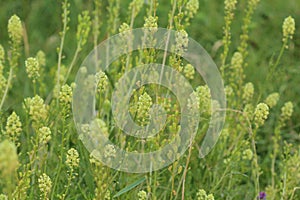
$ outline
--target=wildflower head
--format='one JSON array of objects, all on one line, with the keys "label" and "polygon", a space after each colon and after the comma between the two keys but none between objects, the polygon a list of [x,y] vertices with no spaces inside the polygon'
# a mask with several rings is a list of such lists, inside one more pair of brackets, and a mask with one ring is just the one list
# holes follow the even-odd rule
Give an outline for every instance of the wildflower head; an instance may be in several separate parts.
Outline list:
[{"label": "wildflower head", "polygon": [[72,103],[72,88],[68,85],[66,84],[61,87],[61,90],[59,94],[59,100],[60,104],[62,107],[66,107],[69,108],[70,106],[71,101]]},{"label": "wildflower head", "polygon": [[196,195],[197,196],[197,200],[206,200],[207,196],[207,194],[205,190],[201,189],[199,189]]},{"label": "wildflower head", "polygon": [[97,88],[98,92],[102,92],[107,88],[108,84],[108,78],[106,74],[102,71],[98,72],[95,75],[95,79],[97,84]]},{"label": "wildflower head", "polygon": [[260,192],[257,198],[259,200],[266,200],[266,193],[264,192]]},{"label": "wildflower head", "polygon": [[5,195],[4,194],[0,194],[0,200],[8,200],[8,197]]},{"label": "wildflower head", "polygon": [[[283,23],[282,29],[283,33],[283,42],[286,43],[287,43],[288,39],[292,39],[295,32],[295,21],[293,17],[290,16],[286,18],[285,19]],[[285,47],[288,48],[288,46]]]},{"label": "wildflower head", "polygon": [[18,167],[18,160],[17,149],[15,145],[15,144],[8,140],[5,140],[0,143],[0,176],[10,176]]},{"label": "wildflower head", "polygon": [[243,93],[242,98],[245,103],[247,103],[251,101],[254,93],[254,87],[252,83],[250,82],[246,84],[243,89]]},{"label": "wildflower head", "polygon": [[246,149],[243,153],[242,158],[245,160],[251,160],[253,157],[253,153],[251,149]]},{"label": "wildflower head", "polygon": [[36,58],[40,66],[45,66],[46,64],[46,56],[44,52],[40,50],[41,51],[38,51],[35,58]]},{"label": "wildflower head", "polygon": [[231,60],[231,64],[232,68],[238,68],[242,66],[243,62],[243,57],[241,53],[239,52],[235,52],[233,55],[233,56]]},{"label": "wildflower head", "polygon": [[249,104],[246,104],[243,110],[243,111],[246,115],[247,116],[250,118],[252,118],[254,110],[254,109],[253,105],[248,103]]},{"label": "wildflower head", "polygon": [[130,27],[127,23],[122,23],[119,28],[118,31],[119,31],[120,39],[119,44],[120,50],[121,48],[124,52],[125,50],[126,48],[127,50],[128,45],[128,41],[131,41],[133,36],[132,35],[130,31],[131,28]]},{"label": "wildflower head", "polygon": [[36,95],[35,97],[31,98],[26,98],[24,102],[25,108],[27,108],[30,118],[32,119],[34,128],[38,128],[41,127],[42,124],[44,124],[47,118],[48,114],[48,108],[44,103],[44,101],[40,96]]},{"label": "wildflower head", "polygon": [[288,103],[287,101],[281,109],[280,121],[282,126],[284,126],[286,121],[289,120],[292,115],[293,111],[293,103],[289,101]]},{"label": "wildflower head", "polygon": [[107,190],[104,197],[104,200],[110,200],[111,198],[111,194],[110,190]]},{"label": "wildflower head", "polygon": [[175,51],[178,55],[182,55],[186,50],[188,48],[188,44],[189,40],[187,32],[185,30],[181,30],[177,32],[176,31],[175,38],[176,47],[175,45]]},{"label": "wildflower head", "polygon": [[225,11],[230,12],[231,12],[236,9],[237,0],[225,0],[224,5],[225,3]]},{"label": "wildflower head", "polygon": [[188,99],[188,105],[187,103],[188,108],[192,111],[195,111],[197,113],[199,110],[199,105],[200,99],[197,93],[195,92],[193,92]]},{"label": "wildflower head", "polygon": [[77,41],[81,46],[85,45],[86,42],[90,31],[91,25],[91,20],[88,11],[83,11],[82,14],[78,15],[78,24],[76,38],[77,36]]},{"label": "wildflower head", "polygon": [[35,83],[38,78],[40,77],[39,68],[39,64],[37,59],[32,57],[29,58],[25,61],[26,71],[29,78]]},{"label": "wildflower head", "polygon": [[71,169],[77,168],[79,165],[79,155],[77,150],[73,148],[72,148],[68,150],[67,155],[66,162],[67,166]]},{"label": "wildflower head", "polygon": [[152,32],[152,33],[157,31],[157,27],[158,27],[157,23],[158,17],[149,16],[149,18],[148,16],[145,20],[144,27],[145,28],[151,32]]},{"label": "wildflower head", "polygon": [[183,71],[185,75],[188,79],[194,79],[195,70],[193,66],[191,64],[187,64],[187,66],[186,64]]},{"label": "wildflower head", "polygon": [[233,88],[230,86],[226,86],[224,89],[224,90],[226,97],[227,98],[231,97],[234,93]]},{"label": "wildflower head", "polygon": [[269,113],[269,106],[268,108],[267,104],[263,103],[259,103],[256,107],[254,114],[254,122],[257,128],[258,127],[259,127],[263,125],[265,121],[268,117]]},{"label": "wildflower head", "polygon": [[129,11],[132,13],[133,17],[136,17],[137,15],[140,11],[143,5],[144,1],[142,0],[135,0],[131,1],[131,2],[129,6]]},{"label": "wildflower head", "polygon": [[116,155],[116,151],[114,146],[110,144],[109,144],[105,146],[104,153],[104,158],[106,158],[115,157]]},{"label": "wildflower head", "polygon": [[49,195],[51,191],[52,186],[52,182],[50,178],[47,174],[43,173],[45,174],[42,174],[38,179],[38,186],[40,190],[40,193],[41,199],[48,199]]},{"label": "wildflower head", "polygon": [[[231,60],[231,62],[229,66],[231,73],[229,73],[229,80],[230,84],[235,90],[238,89],[239,89],[239,83],[243,82],[244,76],[243,69],[243,65],[244,61],[242,53],[238,52],[235,52],[232,57]],[[240,80],[238,84],[237,80]],[[226,45],[225,43],[224,45]]]},{"label": "wildflower head", "polygon": [[147,193],[143,190],[142,190],[138,192],[138,200],[146,200],[147,198]]},{"label": "wildflower head", "polygon": [[199,1],[197,0],[189,0],[186,5],[185,8],[185,15],[189,18],[193,18],[199,8]]},{"label": "wildflower head", "polygon": [[210,113],[211,111],[211,95],[209,87],[206,85],[204,86],[198,86],[196,89],[197,94],[199,98],[199,104],[200,112],[203,113]]},{"label": "wildflower head", "polygon": [[119,30],[118,28],[119,33],[125,32],[129,30],[130,30],[130,26],[126,23],[122,23],[119,28]]},{"label": "wildflower head", "polygon": [[206,200],[214,200],[214,198],[213,194],[209,194],[209,196],[208,194]]},{"label": "wildflower head", "polygon": [[1,92],[0,93],[1,95],[4,90],[2,89],[5,88],[7,80],[6,79],[4,75],[3,74],[3,67],[0,62],[0,91],[3,91]]},{"label": "wildflower head", "polygon": [[5,56],[5,51],[2,45],[0,43],[0,62],[1,64],[4,60]]},{"label": "wildflower head", "polygon": [[17,140],[17,139],[21,133],[22,129],[22,125],[19,116],[14,112],[8,117],[7,121],[5,129],[6,129],[6,135],[12,140],[10,141],[16,142]]},{"label": "wildflower head", "polygon": [[256,7],[258,4],[260,0],[249,0],[248,3],[249,5],[252,9]]},{"label": "wildflower head", "polygon": [[144,125],[148,122],[150,116],[149,112],[152,105],[152,99],[149,94],[145,92],[144,94],[139,97],[137,105],[137,116],[138,122]]},{"label": "wildflower head", "polygon": [[18,44],[20,43],[22,38],[23,32],[22,26],[20,18],[16,15],[14,15],[9,19],[8,24],[8,33],[10,38],[13,43]]},{"label": "wildflower head", "polygon": [[101,119],[95,119],[97,120],[97,124],[100,130],[102,135],[106,136],[108,139],[109,135],[108,128],[105,122],[106,121],[104,121]]},{"label": "wildflower head", "polygon": [[270,94],[266,99],[265,102],[270,108],[274,107],[277,103],[279,99],[279,93],[274,93]]},{"label": "wildflower head", "polygon": [[38,136],[40,137],[38,137],[40,141],[39,142],[44,145],[48,143],[50,141],[51,137],[51,131],[49,127],[41,127],[43,128],[39,128],[38,132]]}]

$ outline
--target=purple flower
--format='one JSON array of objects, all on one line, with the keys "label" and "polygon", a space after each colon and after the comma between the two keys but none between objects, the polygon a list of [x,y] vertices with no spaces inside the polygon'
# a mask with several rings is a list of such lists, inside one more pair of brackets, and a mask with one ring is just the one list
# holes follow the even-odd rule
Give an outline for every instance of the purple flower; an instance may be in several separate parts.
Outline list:
[{"label": "purple flower", "polygon": [[266,193],[264,192],[260,192],[257,199],[262,200],[266,200]]}]

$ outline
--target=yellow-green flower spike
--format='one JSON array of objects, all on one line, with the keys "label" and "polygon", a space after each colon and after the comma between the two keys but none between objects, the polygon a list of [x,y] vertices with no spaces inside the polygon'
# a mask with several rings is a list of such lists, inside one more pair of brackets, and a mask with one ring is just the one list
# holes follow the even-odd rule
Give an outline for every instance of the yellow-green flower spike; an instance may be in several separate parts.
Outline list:
[{"label": "yellow-green flower spike", "polygon": [[5,140],[0,143],[0,177],[4,177],[2,178],[9,176],[14,172],[15,172],[18,167],[19,162],[18,161],[17,149],[14,143],[8,140]]},{"label": "yellow-green flower spike", "polygon": [[98,92],[102,92],[102,93],[107,89],[108,83],[108,78],[106,74],[102,71],[98,72],[95,75],[95,79],[97,83],[97,88]]},{"label": "yellow-green flower spike", "polygon": [[209,194],[209,196],[208,194],[206,200],[214,200],[214,198],[213,194]]},{"label": "yellow-green flower spike", "polygon": [[45,174],[45,173],[41,175],[38,179],[38,186],[40,190],[40,195],[41,199],[47,199],[47,200],[49,199],[49,195],[51,191],[52,187],[52,182],[50,178],[47,174]]},{"label": "yellow-green flower spike", "polygon": [[73,96],[72,88],[68,85],[66,84],[61,87],[61,90],[59,94],[59,101],[61,105],[61,106],[69,108],[72,101],[72,94]]},{"label": "yellow-green flower spike", "polygon": [[0,63],[4,62],[5,56],[5,51],[2,45],[0,43]]},{"label": "yellow-green flower spike", "polygon": [[242,159],[243,158],[245,160],[252,160],[253,157],[253,153],[251,149],[246,149],[243,153]]},{"label": "yellow-green flower spike", "polygon": [[31,98],[27,98],[24,100],[24,104],[27,109],[29,115],[33,123],[34,128],[40,128],[42,124],[44,124],[48,116],[48,108],[44,103],[44,101],[40,96],[36,95],[35,97]]},{"label": "yellow-green flower spike", "polygon": [[82,14],[78,15],[78,24],[76,38],[77,36],[77,41],[81,48],[87,41],[87,40],[90,30],[92,23],[90,18],[89,13],[88,11],[83,11]]},{"label": "yellow-green flower spike", "polygon": [[16,15],[14,15],[9,19],[8,24],[8,34],[10,38],[13,43],[18,44],[21,42],[23,34],[23,31],[21,22],[20,18]]},{"label": "yellow-green flower spike", "polygon": [[270,108],[274,107],[277,103],[279,99],[279,93],[274,93],[270,94],[266,99],[265,102],[269,107]]},{"label": "yellow-green flower spike", "polygon": [[186,5],[185,8],[185,15],[189,16],[187,17],[189,18],[193,18],[194,16],[197,12],[199,8],[199,0],[189,0]]},{"label": "yellow-green flower spike", "polygon": [[41,144],[45,145],[46,144],[51,140],[51,131],[49,127],[41,127],[43,128],[39,128],[38,132],[38,136],[40,143]]},{"label": "yellow-green flower spike", "polygon": [[[291,39],[292,39],[295,32],[295,21],[293,17],[290,16],[286,18],[285,19],[283,23],[282,29],[283,33],[283,42],[286,44],[290,38]],[[285,47],[288,48],[287,44]]]},{"label": "yellow-green flower spike", "polygon": [[268,108],[267,104],[263,103],[259,103],[256,107],[254,114],[254,122],[256,126],[257,127],[263,126],[262,125],[266,122],[264,121],[268,118],[269,112],[269,106]]},{"label": "yellow-green flower spike", "polygon": [[281,109],[280,122],[280,126],[284,126],[286,121],[290,119],[293,113],[293,103],[289,101],[288,103],[287,101]]},{"label": "yellow-green flower spike", "polygon": [[46,64],[46,56],[44,52],[40,50],[41,51],[38,51],[35,58],[36,58],[40,66],[45,66]]},{"label": "yellow-green flower spike", "polygon": [[150,116],[149,111],[152,105],[152,98],[147,94],[149,93],[145,93],[139,97],[137,105],[137,118],[141,125],[145,125],[148,121]]},{"label": "yellow-green flower spike", "polygon": [[39,64],[37,59],[32,57],[29,58],[25,61],[26,71],[29,78],[30,79],[35,83],[38,78],[40,77],[39,68]]},{"label": "yellow-green flower spike", "polygon": [[225,0],[224,2],[224,6],[226,11],[231,12],[236,9],[237,0]]},{"label": "yellow-green flower spike", "polygon": [[188,48],[188,44],[189,40],[187,32],[185,30],[181,30],[178,32],[176,32],[175,39],[176,44],[175,48],[175,52],[179,55],[182,55],[186,50]]},{"label": "yellow-green flower spike", "polygon": [[18,115],[14,112],[8,117],[7,121],[5,129],[6,129],[6,134],[11,140],[12,141],[16,143],[17,141],[17,139],[20,135],[22,131],[22,124]]},{"label": "yellow-green flower spike", "polygon": [[243,89],[243,93],[242,98],[245,104],[246,103],[251,102],[251,101],[253,97],[254,91],[254,87],[252,83],[250,82],[246,84]]},{"label": "yellow-green flower spike", "polygon": [[143,190],[142,190],[138,192],[138,200],[146,200],[147,198],[147,193]]},{"label": "yellow-green flower spike", "polygon": [[188,65],[185,65],[183,72],[185,76],[189,79],[194,79],[195,70],[193,66],[190,64],[186,64]]},{"label": "yellow-green flower spike", "polygon": [[1,194],[0,195],[0,200],[8,200],[8,199],[7,195]]},{"label": "yellow-green flower spike", "polygon": [[67,155],[66,162],[67,166],[71,169],[77,168],[79,165],[79,155],[77,150],[73,148],[72,148],[68,150]]},{"label": "yellow-green flower spike", "polygon": [[197,200],[206,200],[207,198],[207,194],[205,190],[201,189],[200,188],[196,195],[197,196]]}]

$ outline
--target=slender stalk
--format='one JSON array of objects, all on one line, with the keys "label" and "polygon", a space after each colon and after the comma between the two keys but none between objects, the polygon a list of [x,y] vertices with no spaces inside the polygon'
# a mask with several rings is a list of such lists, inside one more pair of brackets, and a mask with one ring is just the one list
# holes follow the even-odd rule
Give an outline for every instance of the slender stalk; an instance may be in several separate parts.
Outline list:
[{"label": "slender stalk", "polygon": [[[260,190],[259,179],[259,175],[260,177],[259,171],[258,158],[256,149],[255,138],[256,133],[257,129],[256,130],[255,128],[254,133],[250,133],[251,139],[251,143],[253,151],[253,160],[254,170],[253,168],[254,176],[255,191],[255,195],[258,194]],[[256,200],[256,196],[254,198],[254,200]]]},{"label": "slender stalk", "polygon": [[22,23],[23,29],[23,38],[24,42],[25,54],[26,57],[29,57],[30,53],[30,48],[28,40],[28,36],[26,28],[25,23]]},{"label": "slender stalk", "polygon": [[290,198],[290,200],[293,200],[294,199],[294,195],[296,191],[296,190],[300,190],[300,187],[295,187],[293,190],[293,192]]},{"label": "slender stalk", "polygon": [[67,194],[68,194],[72,179],[73,169],[71,168],[69,177],[68,178],[67,187],[62,197],[62,200],[64,200]]},{"label": "slender stalk", "polygon": [[[164,69],[164,68],[166,61],[167,55],[167,51],[169,43],[170,37],[170,31],[168,31],[168,33],[165,47],[163,59],[162,66],[162,70],[160,75],[159,84],[159,86],[162,80]],[[172,13],[170,17],[169,28],[171,30],[173,26],[173,20],[175,13],[176,8],[177,0],[174,0],[172,11]]]},{"label": "slender stalk", "polygon": [[64,85],[65,84],[73,68],[73,66],[74,66],[77,59],[78,55],[81,50],[81,39],[78,43],[76,50],[71,63],[68,69],[68,71],[64,81]]},{"label": "slender stalk", "polygon": [[284,52],[285,48],[287,44],[287,42],[284,42],[282,46],[280,51],[279,56],[278,56],[273,68],[276,69],[281,59]]},{"label": "slender stalk", "polygon": [[280,200],[284,200],[286,196],[286,187],[287,177],[287,173],[285,170],[283,180],[283,187],[281,196]]},{"label": "slender stalk", "polygon": [[[275,188],[275,174],[276,176],[275,169],[275,164],[278,151],[279,145],[278,147],[278,143],[280,136],[280,127],[276,127],[274,133],[275,131],[275,135],[273,137],[274,146],[273,151],[271,164],[271,186],[274,191]],[[271,200],[275,198],[275,195],[272,195]]]},{"label": "slender stalk", "polygon": [[184,200],[185,188],[185,182],[188,169],[188,166],[189,164],[192,151],[192,146],[193,148],[192,142],[191,140],[190,145],[188,157],[186,162],[186,166],[185,166],[183,175],[182,188],[182,195],[181,199]]},{"label": "slender stalk", "polygon": [[9,75],[7,83],[5,89],[2,99],[0,105],[0,110],[2,109],[3,105],[9,89],[11,82],[13,74],[13,67],[10,67]]},{"label": "slender stalk", "polygon": [[67,0],[65,0],[64,3],[65,4],[63,14],[64,17],[63,22],[64,26],[63,24],[63,29],[62,33],[60,46],[59,50],[58,59],[57,78],[57,87],[60,88],[60,74],[62,59],[62,54],[64,45],[65,37],[67,30],[68,15],[68,11],[67,7],[68,9],[67,2],[68,4]]},{"label": "slender stalk", "polygon": [[57,186],[60,175],[61,170],[63,165],[63,154],[64,150],[65,136],[64,127],[65,129],[65,119],[63,119],[62,122],[63,122],[62,125],[62,139],[60,151],[59,163],[56,176],[55,179],[52,189],[52,192],[51,199],[56,199],[54,198],[55,192],[56,186]]}]

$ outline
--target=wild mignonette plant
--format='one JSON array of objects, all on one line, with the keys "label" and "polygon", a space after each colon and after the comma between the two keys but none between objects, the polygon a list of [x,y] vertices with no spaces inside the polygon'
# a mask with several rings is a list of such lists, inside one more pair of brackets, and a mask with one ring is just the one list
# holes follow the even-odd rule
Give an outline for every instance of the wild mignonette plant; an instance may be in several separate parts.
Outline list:
[{"label": "wild mignonette plant", "polygon": [[[203,157],[201,147],[210,124],[210,119],[214,117],[213,108],[221,109],[217,102],[212,99],[213,93],[192,63],[188,63],[184,56],[191,42],[192,33],[203,30],[193,30],[193,23],[201,23],[203,1],[193,0],[173,0],[169,1],[147,0],[123,1],[119,0],[82,2],[84,10],[75,10],[80,1],[61,0],[60,32],[55,34],[57,50],[30,48],[37,46],[33,40],[31,45],[26,37],[35,30],[26,29],[29,22],[19,17],[19,12],[7,19],[7,41],[1,38],[0,55],[0,200],[49,199],[74,199],[109,200],[113,199],[164,200],[262,199],[283,200],[300,199],[300,145],[294,118],[298,106],[294,99],[286,99],[282,88],[274,88],[270,76],[278,70],[284,57],[297,46],[292,39],[296,37],[296,19],[290,16],[283,19],[282,30],[271,30],[282,32],[282,38],[271,38],[272,42],[279,41],[281,45],[262,49],[273,54],[272,58],[260,58],[270,60],[269,66],[260,66],[269,70],[265,80],[258,83],[251,79],[250,73],[253,68],[251,58],[256,52],[251,49],[251,31],[255,30],[256,11],[260,5],[260,0],[241,1],[237,0],[225,0],[217,5],[224,10],[224,24],[216,34],[221,44],[214,58],[223,80],[226,106],[221,112],[226,112],[226,119],[218,141],[208,155]],[[192,94],[186,97],[187,107],[199,120],[194,140],[190,141],[187,150],[180,156],[181,149],[173,143],[178,132],[183,128],[180,123],[184,110],[177,97],[169,88],[154,84],[143,85],[140,81],[134,83],[138,88],[133,90],[128,103],[128,113],[135,124],[139,127],[148,127],[149,124],[164,121],[157,134],[148,138],[138,138],[132,135],[126,135],[115,119],[113,110],[114,90],[119,87],[118,80],[131,70],[152,63],[160,63],[163,67],[168,66],[187,80],[193,90]],[[133,46],[130,32],[137,28],[144,28],[144,42],[152,48],[139,49],[122,55],[112,62],[109,69],[96,71],[95,75],[91,75],[89,66],[79,66],[89,51],[94,50],[93,64],[101,65],[97,46],[106,39],[118,34],[121,41],[118,47],[107,46],[107,51],[114,49],[124,52]],[[159,170],[142,173],[134,173],[118,171],[109,166],[119,156],[120,148],[129,152],[146,154],[158,151],[164,146],[170,144],[171,149],[156,162],[162,163],[175,157],[175,161]],[[96,118],[93,125],[89,123],[76,124],[72,105],[78,86],[75,79],[77,69],[79,74],[86,75],[85,89],[95,93],[94,105]],[[174,41],[170,48],[173,52],[153,48],[153,44],[170,39],[166,36],[159,41],[153,36],[159,31],[159,27],[175,30]],[[109,139],[113,143],[105,143],[102,149],[87,149],[83,139],[86,135],[102,145],[104,139]],[[153,119],[153,113],[165,110],[165,118]],[[95,125],[102,134],[99,141],[99,133],[94,131]],[[132,163],[128,163],[128,168],[140,167]],[[160,74],[153,73],[151,79],[155,80]],[[17,104],[11,104],[10,99],[16,99]],[[140,129],[140,134],[144,134],[148,129]],[[175,83],[179,89],[184,83]],[[18,84],[18,79],[22,80],[22,85]],[[17,96],[15,91],[21,92]]]}]

